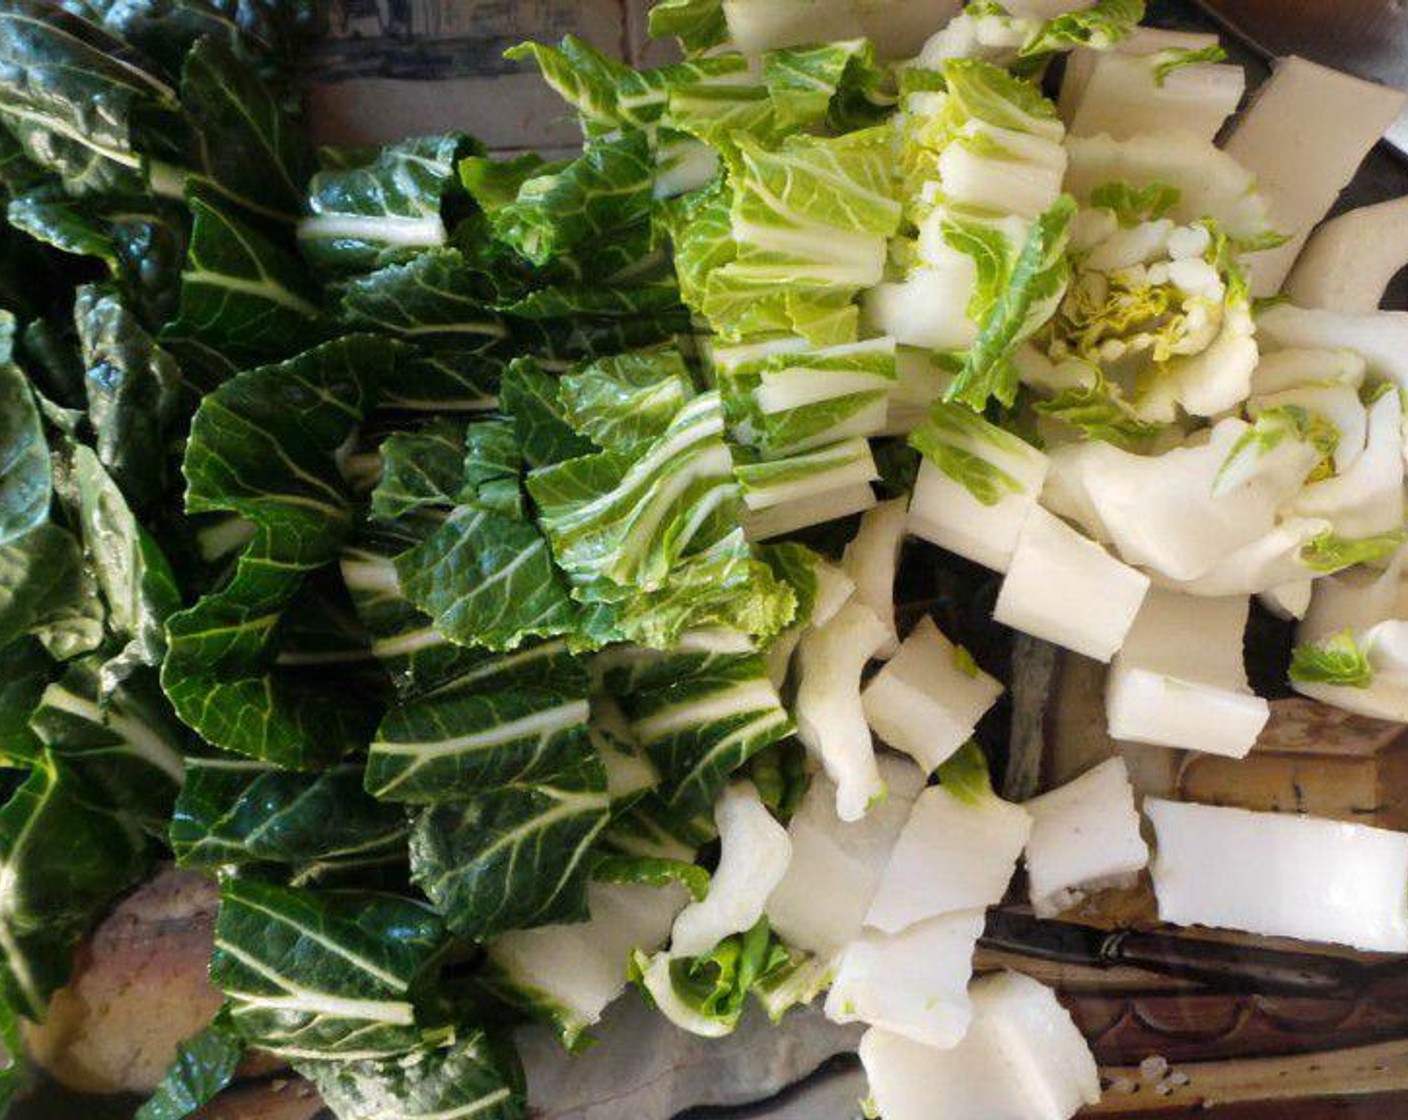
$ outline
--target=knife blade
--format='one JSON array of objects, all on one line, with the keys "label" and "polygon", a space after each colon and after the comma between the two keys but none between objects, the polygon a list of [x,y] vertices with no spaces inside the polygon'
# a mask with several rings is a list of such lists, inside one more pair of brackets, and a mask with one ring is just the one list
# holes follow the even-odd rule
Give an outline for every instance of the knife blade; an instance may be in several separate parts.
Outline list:
[{"label": "knife blade", "polygon": [[[1293,54],[1386,85],[1408,90],[1408,5],[1396,0],[1197,0],[1201,7],[1230,33],[1267,59]],[[1408,158],[1408,111],[1383,138],[1401,157]]]}]

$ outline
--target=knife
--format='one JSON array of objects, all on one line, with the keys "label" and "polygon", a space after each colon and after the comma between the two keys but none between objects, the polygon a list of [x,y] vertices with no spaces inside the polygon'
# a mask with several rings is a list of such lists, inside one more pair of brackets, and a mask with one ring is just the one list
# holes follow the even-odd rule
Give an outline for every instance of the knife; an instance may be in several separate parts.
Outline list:
[{"label": "knife", "polygon": [[[1292,54],[1389,86],[1408,90],[1408,6],[1400,0],[1197,0],[1201,7],[1230,33],[1258,53],[1269,59]],[[1398,156],[1408,159],[1408,111],[1383,137]]]},{"label": "knife", "polygon": [[1128,967],[1198,983],[1215,990],[1323,998],[1345,998],[1361,993],[1382,970],[1353,959],[1181,935],[1131,930],[1108,931],[1069,922],[1039,920],[1018,910],[989,910],[980,944],[986,949],[1058,963],[1100,968]]}]

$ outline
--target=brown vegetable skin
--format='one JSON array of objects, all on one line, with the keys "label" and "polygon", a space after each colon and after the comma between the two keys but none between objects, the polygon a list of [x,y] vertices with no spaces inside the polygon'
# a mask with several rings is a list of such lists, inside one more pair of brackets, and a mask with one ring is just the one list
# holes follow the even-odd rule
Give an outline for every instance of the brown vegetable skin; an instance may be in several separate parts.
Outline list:
[{"label": "brown vegetable skin", "polygon": [[30,1055],[59,1082],[73,1090],[90,1093],[151,1093],[175,1056],[177,1043],[201,1030],[217,1012],[222,1000],[207,977],[218,891],[213,882],[199,875],[170,869],[159,874],[118,905],[79,951],[71,983],[56,994],[44,1024],[26,1024],[25,1036]]},{"label": "brown vegetable skin", "polygon": [[324,1107],[310,1084],[294,1077],[288,1081],[277,1080],[246,1087],[237,1087],[227,1091],[195,1116],[192,1120],[332,1120],[331,1114]]}]

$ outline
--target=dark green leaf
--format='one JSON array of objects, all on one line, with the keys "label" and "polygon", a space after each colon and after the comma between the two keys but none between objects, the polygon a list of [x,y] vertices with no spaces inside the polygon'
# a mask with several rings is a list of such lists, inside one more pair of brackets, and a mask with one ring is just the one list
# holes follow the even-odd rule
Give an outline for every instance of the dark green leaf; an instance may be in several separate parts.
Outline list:
[{"label": "dark green leaf", "polygon": [[407,821],[398,807],[378,803],[364,792],[361,765],[347,764],[316,775],[287,772],[250,760],[227,758],[190,758],[185,782],[172,815],[169,839],[180,866],[213,868],[257,863],[316,866],[406,859]]},{"label": "dark green leaf", "polygon": [[526,1092],[518,1059],[512,1047],[479,1031],[466,1031],[448,1047],[424,1050],[407,1059],[375,1061],[297,1061],[296,1069],[312,1081],[326,1104],[342,1120],[468,1120],[523,1120],[526,1114]]},{"label": "dark green leaf", "polygon": [[38,759],[29,777],[0,812],[0,862],[8,887],[0,896],[0,940],[6,949],[0,960],[0,996],[27,1018],[42,1019],[51,993],[67,980],[78,941],[116,898],[141,880],[148,868],[146,844],[136,824],[111,806],[70,768],[50,755]]},{"label": "dark green leaf", "polygon": [[191,242],[181,280],[180,308],[177,318],[164,329],[161,339],[188,340],[217,349],[237,365],[279,357],[304,348],[317,337],[319,312],[317,296],[296,258],[206,195],[194,192],[188,199],[193,215]]},{"label": "dark green leaf", "polygon": [[304,186],[313,169],[313,155],[303,122],[294,116],[249,64],[237,57],[230,42],[216,38],[205,38],[196,43],[185,59],[181,79],[181,102],[192,126],[194,149],[191,161],[192,173],[205,185],[251,213],[279,221],[294,222],[302,212]]},{"label": "dark green leaf", "polygon": [[29,721],[54,672],[53,660],[35,639],[21,638],[0,649],[0,766],[23,768],[35,763],[42,751],[43,744],[30,727]]},{"label": "dark green leaf", "polygon": [[46,689],[30,721],[34,732],[53,753],[105,794],[108,803],[124,810],[152,836],[163,837],[184,774],[184,757],[191,744],[161,692],[153,672],[134,673],[116,687],[104,690],[101,679],[102,659],[91,657],[70,663],[63,675]]},{"label": "dark green leaf", "polygon": [[79,288],[75,303],[75,319],[82,348],[89,418],[94,434],[97,457],[136,507],[146,506],[166,492],[169,460],[168,437],[182,410],[180,373],[174,360],[160,348],[115,294],[97,285]]},{"label": "dark green leaf", "polygon": [[586,895],[592,843],[608,822],[610,809],[604,770],[594,755],[574,770],[562,773],[550,783],[506,786],[467,800],[427,808],[417,820],[410,840],[413,877],[456,933],[472,940],[484,940],[502,932],[564,921],[583,920],[587,917]]},{"label": "dark green leaf", "polygon": [[245,1044],[230,1022],[228,1012],[222,1010],[213,1023],[178,1045],[176,1058],[151,1096],[136,1113],[134,1120],[184,1120],[206,1105],[232,1082],[245,1052]]},{"label": "dark green leaf", "polygon": [[369,271],[390,263],[408,261],[426,249],[446,244],[447,231],[442,210],[445,199],[457,186],[458,160],[481,150],[475,141],[461,135],[414,137],[375,151],[368,161],[321,170],[308,185],[308,207],[312,214],[299,223],[298,240],[305,257],[320,270],[344,272]]},{"label": "dark green leaf", "polygon": [[440,921],[423,905],[392,895],[357,891],[319,892],[231,878],[222,887],[210,978],[227,994],[233,1024],[251,1045],[288,1058],[354,1060],[397,1056],[419,1048],[424,1040],[413,1001],[413,989],[441,954],[445,939]]},{"label": "dark green leaf", "polygon": [[396,568],[405,597],[430,616],[438,630],[454,642],[493,649],[513,649],[529,637],[551,637],[574,632],[579,613],[554,565],[546,541],[534,523],[470,506],[461,506],[420,545],[396,559]]},{"label": "dark green leaf", "polygon": [[558,394],[558,381],[531,359],[518,359],[504,372],[500,392],[501,409],[514,423],[524,459],[530,467],[539,468],[590,453],[594,449],[591,441],[576,432],[566,419],[565,410]]},{"label": "dark green leaf", "polygon": [[[0,546],[12,544],[43,523],[48,517],[52,494],[52,472],[38,404],[24,374],[6,353],[0,356]],[[0,321],[0,333],[7,345],[13,330],[13,320],[6,313]]]},{"label": "dark green leaf", "polygon": [[170,620],[163,683],[182,718],[211,742],[226,749],[294,768],[317,767],[364,743],[375,716],[365,695],[349,696],[345,688],[325,691],[301,687],[271,664],[278,647],[280,618],[310,573],[334,560],[353,529],[350,500],[333,455],[375,402],[380,383],[395,379],[404,352],[390,340],[350,335],[280,364],[246,372],[205,398],[193,424],[185,461],[188,513],[230,512],[254,524],[255,534],[230,583]]},{"label": "dark green leaf", "polygon": [[589,708],[585,694],[544,687],[475,692],[460,689],[418,699],[392,710],[384,719],[371,746],[366,771],[366,787],[376,798],[423,804],[449,801],[510,785],[548,783],[564,772],[575,773],[591,765],[594,755],[587,732]]},{"label": "dark green leaf", "polygon": [[96,649],[103,637],[103,611],[96,584],[86,570],[79,544],[67,530],[45,523],[10,545],[0,546],[0,648],[28,633],[36,637],[54,658],[65,660]]}]

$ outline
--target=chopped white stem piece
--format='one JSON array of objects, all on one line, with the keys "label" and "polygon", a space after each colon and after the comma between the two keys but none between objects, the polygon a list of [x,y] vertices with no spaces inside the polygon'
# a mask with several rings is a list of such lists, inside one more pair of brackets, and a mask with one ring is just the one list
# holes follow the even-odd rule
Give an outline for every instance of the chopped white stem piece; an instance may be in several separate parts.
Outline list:
[{"label": "chopped white stem piece", "polygon": [[953,374],[940,366],[929,352],[901,346],[896,353],[897,380],[889,396],[886,425],[882,435],[906,435],[926,419],[933,403],[941,398],[953,379]]},{"label": "chopped white stem piece", "polygon": [[1140,822],[1125,760],[1116,756],[1072,781],[1024,804],[1034,823],[1025,851],[1032,905],[1038,918],[1050,918],[1078,903],[1088,891],[1131,884],[1148,861],[1148,849],[1141,835]]},{"label": "chopped white stem piece", "polygon": [[976,266],[971,256],[953,251],[938,262],[931,262],[915,269],[903,280],[882,282],[865,292],[862,304],[863,318],[868,328],[892,336],[902,345],[934,350],[960,349],[971,345],[977,336],[979,326],[967,317],[967,309],[976,281]]},{"label": "chopped white stem piece", "polygon": [[1271,77],[1259,89],[1250,108],[1242,114],[1226,145],[1226,151],[1253,175],[1270,203],[1273,226],[1291,239],[1283,246],[1245,257],[1254,296],[1272,296],[1279,291],[1314,226],[1325,217],[1366,156],[1402,111],[1408,95],[1293,56],[1279,61]]},{"label": "chopped white stem piece", "polygon": [[1157,833],[1157,851],[1152,870],[1161,919],[1177,924],[1228,928],[1256,934],[1344,944],[1366,951],[1408,952],[1408,902],[1404,902],[1408,872],[1408,835],[1383,829],[1317,818],[1149,799],[1144,805]]},{"label": "chopped white stem piece", "polygon": [[799,740],[818,758],[837,787],[837,814],[845,821],[859,820],[886,792],[876,762],[872,738],[861,703],[860,678],[865,665],[884,647],[890,635],[884,623],[867,607],[852,599],[824,626],[810,630],[803,638],[798,651],[799,680],[794,712]]},{"label": "chopped white stem piece", "polygon": [[1355,387],[1344,383],[1331,382],[1298,386],[1262,396],[1254,396],[1248,403],[1248,412],[1253,418],[1270,409],[1291,406],[1302,408],[1313,417],[1320,417],[1332,424],[1338,436],[1333,456],[1333,463],[1336,474],[1342,474],[1353,466],[1365,449],[1368,431],[1368,413]]},{"label": "chopped white stem piece", "polygon": [[1193,596],[1218,597],[1260,594],[1306,578],[1307,570],[1301,559],[1303,549],[1318,536],[1330,531],[1330,522],[1320,519],[1286,518],[1262,537],[1228,554],[1197,579],[1181,582],[1161,579],[1160,583]]},{"label": "chopped white stem piece", "polygon": [[[1253,378],[1252,396],[1263,396],[1310,385],[1337,384],[1358,390],[1362,386],[1366,372],[1366,363],[1363,357],[1347,349],[1278,349],[1262,353]],[[1259,330],[1263,322],[1258,319]]]},{"label": "chopped white stem piece", "polygon": [[1388,619],[1351,635],[1355,644],[1362,652],[1372,673],[1371,680],[1363,687],[1317,682],[1293,681],[1293,686],[1298,693],[1356,714],[1393,722],[1408,723],[1408,621]]},{"label": "chopped white stem piece", "polygon": [[888,664],[869,682],[861,695],[865,713],[872,730],[888,745],[911,756],[925,772],[932,772],[970,739],[979,720],[991,708],[1003,691],[1001,683],[980,670],[967,653],[946,639],[932,620],[925,616],[912,630]]},{"label": "chopped white stem piece", "polygon": [[1265,591],[1257,593],[1258,600],[1268,611],[1281,620],[1299,620],[1304,618],[1311,606],[1314,580],[1304,578],[1275,586]]},{"label": "chopped white stem piece", "polygon": [[1177,582],[1197,579],[1230,554],[1271,532],[1281,506],[1299,491],[1321,456],[1311,443],[1288,438],[1252,460],[1255,470],[1229,487],[1222,469],[1251,428],[1245,422],[1231,417],[1217,424],[1206,443],[1176,448],[1159,456],[1139,456],[1098,441],[1069,445],[1054,451],[1046,504],[1080,523],[1092,535],[1112,542],[1122,558]]},{"label": "chopped white stem piece", "polygon": [[924,775],[906,759],[886,754],[877,761],[888,796],[859,822],[843,823],[836,814],[836,786],[824,775],[816,774],[788,828],[792,846],[792,861],[768,902],[765,912],[774,930],[790,944],[828,960],[861,934],[864,920],[894,846],[924,782]]},{"label": "chopped white stem piece", "polygon": [[979,500],[968,488],[945,473],[938,465],[926,458],[921,464],[910,506],[909,532],[954,553],[998,571],[1008,570],[1023,525],[1035,507],[1050,465],[1046,455],[1019,439],[1002,432],[1003,440],[961,449],[979,455],[1010,479],[1013,487],[991,506]]},{"label": "chopped white stem piece", "polygon": [[1398,530],[1404,525],[1404,447],[1402,406],[1397,388],[1390,388],[1369,408],[1367,441],[1364,451],[1344,474],[1308,485],[1292,504],[1292,511],[1299,516],[1323,518],[1331,522],[1337,535],[1350,539],[1365,538]]},{"label": "chopped white stem piece", "polygon": [[858,38],[864,34],[851,0],[724,0],[722,5],[731,40],[745,54],[755,56],[772,49],[810,43],[821,43]]},{"label": "chopped white stem piece", "polygon": [[1314,581],[1311,605],[1296,633],[1297,643],[1315,643],[1349,629],[1360,633],[1405,612],[1401,611],[1402,575],[1408,552],[1400,548],[1382,570],[1359,565]]},{"label": "chopped white stem piece", "polygon": [[1408,198],[1399,198],[1370,206],[1360,207],[1322,224],[1311,237],[1288,279],[1285,290],[1296,305],[1345,312],[1376,312],[1390,281],[1408,262]]},{"label": "chopped white stem piece", "polygon": [[1022,807],[1003,800],[990,792],[975,798],[959,797],[941,785],[921,791],[899,838],[866,917],[866,926],[894,934],[918,922],[962,910],[984,909],[1001,901],[1031,830],[1031,818]]},{"label": "chopped white stem piece", "polygon": [[[1136,27],[1113,48],[1131,55],[1146,55],[1168,50],[1198,51],[1218,45],[1218,35]],[[1089,78],[1096,62],[1106,52],[1088,48],[1077,48],[1068,55],[1060,93],[1059,110],[1068,127],[1073,116],[1081,106]]]},{"label": "chopped white stem piece", "polygon": [[844,948],[824,1007],[828,1018],[837,1023],[864,1022],[932,1047],[947,1048],[956,1045],[967,1032],[972,1015],[968,989],[976,945],[984,927],[985,911],[976,908],[920,922],[895,935],[868,931]]},{"label": "chopped white stem piece", "polygon": [[1185,133],[1140,134],[1122,142],[1107,136],[1069,137],[1066,144],[1071,162],[1064,188],[1086,204],[1094,190],[1112,182],[1127,182],[1136,187],[1164,184],[1178,188],[1181,197],[1168,216],[1181,223],[1192,223],[1211,216],[1230,236],[1247,237],[1265,232],[1269,226],[1265,200],[1259,195],[1255,176],[1210,141]]},{"label": "chopped white stem piece", "polygon": [[1148,33],[1142,28],[1107,51],[1079,47],[1069,58],[1060,96],[1060,111],[1072,134],[1090,136],[1105,134],[1121,141],[1139,133],[1183,132],[1211,142],[1237,108],[1245,90],[1245,73],[1239,64],[1199,63],[1161,74],[1158,68],[1166,50],[1189,49],[1186,43],[1169,43],[1166,37],[1204,40],[1203,46],[1216,46],[1216,36],[1179,36],[1175,33]]},{"label": "chopped white stem piece", "polygon": [[856,537],[846,547],[843,559],[844,570],[853,582],[855,598],[870,608],[889,629],[889,639],[876,656],[887,659],[900,647],[894,620],[894,586],[906,529],[907,503],[901,498],[882,503],[863,514]]},{"label": "chopped white stem piece", "polygon": [[1049,988],[1019,973],[1002,972],[977,980],[970,988],[973,1016],[967,1036],[953,1049],[940,1050],[880,1029],[869,1030],[860,1044],[860,1056],[869,1080],[871,1097],[884,1120],[1067,1120],[1084,1106],[1100,1102],[1099,1070],[1083,1035]]},{"label": "chopped white stem piece", "polygon": [[549,1002],[569,1036],[597,1023],[606,1007],[626,988],[627,966],[632,950],[655,951],[664,944],[676,915],[687,903],[687,893],[678,883],[659,887],[642,884],[593,883],[587,888],[591,919],[584,923],[559,924],[506,933],[488,946],[488,956],[510,985],[523,991],[527,997]]},{"label": "chopped white stem piece", "polygon": [[1258,337],[1267,348],[1310,348],[1349,351],[1363,359],[1370,374],[1394,381],[1401,390],[1408,391],[1408,311],[1376,311],[1353,313],[1301,308],[1281,302],[1257,316]]},{"label": "chopped white stem piece", "polygon": [[751,929],[762,915],[768,898],[785,873],[791,856],[791,845],[786,831],[762,803],[755,787],[746,781],[727,786],[715,807],[714,818],[720,834],[721,854],[705,900],[692,903],[675,919],[670,950],[673,955],[696,956],[707,952],[726,937]]},{"label": "chopped white stem piece", "polygon": [[857,589],[856,583],[844,568],[824,559],[819,559],[814,568],[817,585],[816,596],[809,622],[815,626],[826,625],[852,597]]},{"label": "chopped white stem piece", "polygon": [[1250,690],[1244,666],[1243,645],[1250,603],[1246,597],[1204,598],[1153,588],[1148,594],[1122,649],[1114,658],[1107,681],[1106,708],[1110,735],[1115,739],[1194,750],[1240,758],[1250,752],[1270,716],[1269,704]]},{"label": "chopped white stem piece", "polygon": [[866,482],[787,502],[759,511],[745,511],[742,522],[749,541],[763,541],[804,528],[859,513],[878,504],[873,488]]},{"label": "chopped white stem piece", "polygon": [[880,477],[868,440],[854,437],[821,448],[760,464],[743,464],[735,467],[745,504],[751,513],[827,495],[876,480]]},{"label": "chopped white stem piece", "polygon": [[1149,578],[1110,555],[1106,550],[1039,506],[1026,518],[993,615],[998,622],[1101,661],[1108,661],[1122,644],[1149,587]]}]

